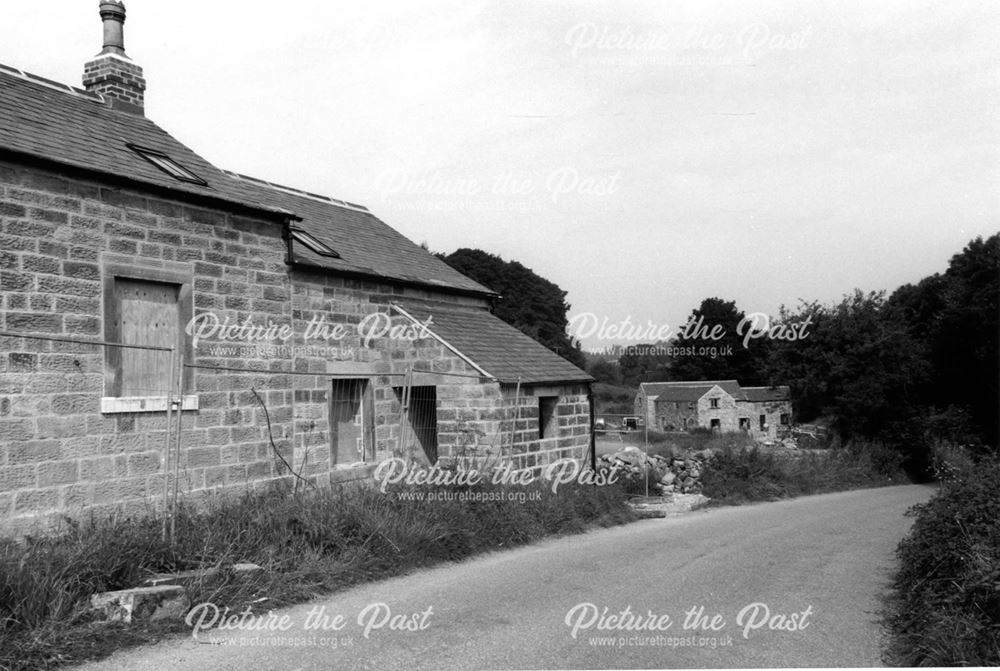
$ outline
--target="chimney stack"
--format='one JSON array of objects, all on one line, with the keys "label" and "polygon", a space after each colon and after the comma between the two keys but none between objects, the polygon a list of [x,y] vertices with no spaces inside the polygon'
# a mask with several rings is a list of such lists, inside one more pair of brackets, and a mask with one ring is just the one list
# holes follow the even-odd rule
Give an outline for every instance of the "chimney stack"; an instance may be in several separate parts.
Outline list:
[{"label": "chimney stack", "polygon": [[144,115],[144,93],[146,86],[142,68],[132,62],[125,53],[123,27],[126,16],[124,4],[118,0],[105,0],[100,3],[100,13],[103,23],[103,47],[101,52],[92,60],[85,64],[83,83],[85,89],[90,92],[101,94],[113,108],[139,115]]}]

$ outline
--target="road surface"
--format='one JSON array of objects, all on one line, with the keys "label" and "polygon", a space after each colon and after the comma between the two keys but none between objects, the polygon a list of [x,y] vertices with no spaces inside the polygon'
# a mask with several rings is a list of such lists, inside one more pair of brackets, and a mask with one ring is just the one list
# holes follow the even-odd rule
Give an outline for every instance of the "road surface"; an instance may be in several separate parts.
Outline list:
[{"label": "road surface", "polygon": [[[312,603],[251,617],[231,615],[229,629],[200,631],[196,640],[191,636],[121,653],[85,669],[143,670],[374,669],[579,669],[740,667],[879,666],[884,642],[878,614],[894,563],[894,549],[913,521],[903,513],[912,505],[927,500],[934,490],[917,485],[823,495],[742,507],[712,509],[554,540],[348,590]],[[195,613],[207,625],[215,614],[207,604]]]}]

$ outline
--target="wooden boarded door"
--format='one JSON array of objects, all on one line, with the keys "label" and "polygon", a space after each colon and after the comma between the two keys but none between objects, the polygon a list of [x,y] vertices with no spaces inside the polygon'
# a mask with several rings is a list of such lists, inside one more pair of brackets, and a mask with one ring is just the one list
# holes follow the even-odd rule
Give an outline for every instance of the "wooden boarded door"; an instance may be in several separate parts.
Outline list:
[{"label": "wooden boarded door", "polygon": [[[179,286],[165,283],[117,278],[115,282],[115,298],[117,310],[117,330],[121,344],[171,348],[179,345],[180,339],[178,303]],[[116,393],[120,397],[153,396],[166,396],[170,386],[169,353],[162,351],[118,348],[119,365],[117,369]]]}]

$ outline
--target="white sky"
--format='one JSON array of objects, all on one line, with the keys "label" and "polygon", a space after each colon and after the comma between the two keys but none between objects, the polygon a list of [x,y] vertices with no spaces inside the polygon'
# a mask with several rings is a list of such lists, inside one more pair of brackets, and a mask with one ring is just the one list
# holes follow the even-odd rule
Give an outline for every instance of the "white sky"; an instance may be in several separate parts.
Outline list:
[{"label": "white sky", "polygon": [[[219,167],[361,203],[416,242],[426,241],[435,252],[473,246],[521,262],[568,291],[573,315],[588,312],[603,318],[678,327],[706,296],[733,300],[746,312],[770,312],[803,299],[834,300],[854,289],[890,289],[940,270],[971,238],[1000,231],[998,140],[1000,2],[844,2],[573,0],[348,3],[317,0],[274,2],[174,2],[130,0],[125,33],[127,53],[146,70],[148,116]],[[0,12],[0,62],[79,86],[83,63],[101,49],[98,1],[51,0],[43,2],[5,2]],[[586,347],[610,345],[590,337]]]}]

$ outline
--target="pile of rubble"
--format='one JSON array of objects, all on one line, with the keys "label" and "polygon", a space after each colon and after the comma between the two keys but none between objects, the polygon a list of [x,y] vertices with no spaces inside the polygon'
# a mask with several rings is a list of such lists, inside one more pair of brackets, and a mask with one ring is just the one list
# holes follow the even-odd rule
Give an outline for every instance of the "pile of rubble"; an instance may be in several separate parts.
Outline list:
[{"label": "pile of rubble", "polygon": [[636,447],[629,446],[617,453],[601,455],[598,460],[598,469],[616,467],[621,473],[641,478],[644,471],[648,468],[656,474],[660,491],[663,495],[682,494],[698,494],[702,491],[701,478],[704,459],[693,456],[668,458],[654,454],[648,456]]},{"label": "pile of rubble", "polygon": [[777,451],[784,450],[789,451],[798,449],[797,440],[793,437],[786,437],[782,439],[767,439],[756,441],[756,448],[767,451]]}]

